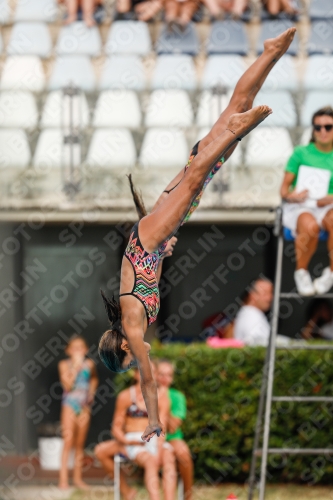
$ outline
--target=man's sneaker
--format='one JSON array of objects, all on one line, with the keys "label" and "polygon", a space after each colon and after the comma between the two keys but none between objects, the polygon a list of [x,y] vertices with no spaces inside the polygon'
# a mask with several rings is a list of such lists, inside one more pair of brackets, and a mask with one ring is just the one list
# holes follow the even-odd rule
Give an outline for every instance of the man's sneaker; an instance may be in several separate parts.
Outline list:
[{"label": "man's sneaker", "polygon": [[298,269],[300,270],[296,270],[294,274],[294,278],[296,285],[297,290],[300,295],[305,296],[311,296],[315,294],[315,290],[311,277],[309,273],[306,269]]},{"label": "man's sneaker", "polygon": [[331,269],[327,266],[323,271],[322,275],[313,282],[316,293],[320,295],[327,293],[329,291],[333,284],[333,275]]}]

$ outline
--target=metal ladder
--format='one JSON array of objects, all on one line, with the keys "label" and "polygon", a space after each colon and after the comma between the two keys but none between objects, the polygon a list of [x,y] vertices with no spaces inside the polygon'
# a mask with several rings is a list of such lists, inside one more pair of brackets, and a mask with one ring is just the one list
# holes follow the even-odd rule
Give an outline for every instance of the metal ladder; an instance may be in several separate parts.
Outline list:
[{"label": "metal ladder", "polygon": [[[248,500],[252,500],[256,486],[256,468],[257,460],[261,455],[261,463],[259,487],[259,500],[265,500],[265,495],[267,464],[268,454],[301,455],[314,455],[333,454],[333,449],[325,448],[270,448],[269,443],[271,411],[273,402],[298,402],[302,403],[323,402],[333,402],[333,397],[309,396],[273,396],[273,390],[276,349],[283,350],[295,350],[299,349],[314,350],[333,350],[333,344],[322,344],[314,345],[308,344],[284,346],[276,346],[276,339],[278,324],[279,307],[281,298],[290,299],[300,299],[299,293],[281,293],[281,284],[284,241],[282,222],[282,209],[280,206],[276,212],[274,235],[278,237],[277,261],[275,277],[273,307],[271,321],[271,331],[269,345],[267,349],[263,373],[263,377],[260,395],[251,464],[249,480],[249,489]],[[333,298],[333,293],[327,293],[319,297]]]}]

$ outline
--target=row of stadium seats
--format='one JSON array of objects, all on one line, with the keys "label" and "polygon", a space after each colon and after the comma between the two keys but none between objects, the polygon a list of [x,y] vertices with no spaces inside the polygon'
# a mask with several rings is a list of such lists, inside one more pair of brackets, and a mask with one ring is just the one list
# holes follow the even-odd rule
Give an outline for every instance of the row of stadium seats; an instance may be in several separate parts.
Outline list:
[{"label": "row of stadium seats", "polygon": [[[143,127],[171,127],[190,128],[194,125],[198,127],[211,127],[216,121],[221,112],[226,108],[231,96],[231,91],[221,96],[208,91],[202,92],[199,97],[196,117],[188,92],[181,90],[155,90],[146,99],[144,118],[138,95],[134,91],[124,90],[122,91],[104,91],[99,94],[91,117],[88,103],[85,94],[81,95],[79,107],[79,117],[75,126],[84,129],[91,125],[95,128],[108,127],[124,127],[135,130]],[[66,126],[63,117],[63,91],[51,91],[46,97],[40,116],[34,95],[24,91],[2,91],[0,95],[0,128],[20,128],[31,131],[37,128],[60,128]],[[328,105],[333,105],[333,92],[326,91],[322,92],[314,91],[308,92],[299,113],[300,119],[299,123],[294,100],[287,91],[268,92],[262,91],[255,100],[254,105],[265,104],[269,105],[275,112],[265,120],[265,126],[292,128],[298,126],[306,127],[310,125],[312,114],[321,107]]]},{"label": "row of stadium seats", "polygon": [[[146,131],[138,153],[132,134],[128,129],[99,129],[94,132],[88,144],[88,152],[82,151],[83,159],[76,170],[78,178],[81,178],[81,196],[97,196],[99,201],[104,193],[109,201],[121,199],[126,205],[132,204],[125,174],[131,172],[135,175],[135,183],[142,192],[145,200],[150,203],[154,202],[156,197],[187,162],[189,151],[194,142],[187,141],[183,132],[176,129],[151,128]],[[282,128],[262,128],[253,131],[247,141],[242,141],[226,164],[208,187],[211,194],[203,199],[202,206],[214,206],[221,201],[220,195],[227,189],[228,193],[223,197],[224,203],[240,206],[246,205],[273,206],[279,203],[279,187],[282,180],[284,167],[293,147],[288,131]],[[20,193],[30,199],[47,196],[48,203],[55,194],[63,192],[66,160],[70,155],[60,129],[46,129],[40,135],[33,156],[32,156],[23,130],[0,131],[0,172],[1,184],[0,191],[6,200]],[[202,138],[209,129],[200,129],[197,139]],[[81,148],[77,146],[74,153],[79,158]],[[30,185],[27,193],[25,185]]]},{"label": "row of stadium seats", "polygon": [[[151,127],[147,129],[144,135],[138,158],[134,139],[130,130],[123,128],[110,128],[96,129],[91,136],[85,162],[92,166],[119,171],[123,173],[123,168],[132,169],[138,161],[141,166],[154,169],[165,169],[181,168],[186,164],[190,148],[184,132],[176,128]],[[0,163],[2,168],[19,169],[25,168],[31,164],[39,170],[44,171],[54,168],[61,168],[64,139],[63,131],[59,129],[45,129],[39,134],[32,161],[31,151],[26,134],[22,129],[0,130]],[[293,146],[288,130],[281,127],[261,127],[252,132],[247,141],[243,141],[232,156],[228,164],[233,167],[243,164],[250,169],[278,167],[283,168],[287,159],[292,152]],[[195,140],[199,140],[208,133],[209,128],[201,128]],[[310,135],[310,129],[305,129],[301,143],[307,143]]]},{"label": "row of stadium seats", "polygon": [[[152,52],[153,48],[147,24],[140,21],[115,21],[110,27],[106,43],[103,48],[101,36],[97,27],[87,28],[83,22],[76,22],[68,26],[64,26],[60,31],[54,50],[49,29],[45,23],[35,22],[19,22],[14,25],[6,51],[7,55],[37,55],[43,58],[48,58],[54,53],[58,55],[87,55],[93,57],[99,57],[103,51],[105,55],[120,54],[134,54],[142,56],[147,56]],[[243,24],[239,21],[231,21],[227,20],[212,23],[205,48],[208,55],[217,54],[232,54],[247,55],[249,51],[249,44]],[[193,55],[198,55],[200,48],[199,38],[194,25],[189,23],[185,31],[170,31],[164,26],[156,43],[155,50],[157,54],[168,54],[173,53]],[[317,21],[312,24],[310,36],[307,45],[308,54],[333,54],[333,21]],[[256,50],[259,55],[263,50],[263,44],[265,40],[276,36],[292,25],[291,21],[266,21],[262,23],[261,30]],[[296,56],[300,47],[297,33],[287,52],[290,55]],[[0,52],[3,48],[3,44],[0,36]]]},{"label": "row of stadium seats", "polygon": [[[209,89],[217,85],[221,85],[227,88],[234,88],[238,80],[247,68],[245,61],[241,56],[211,56],[207,58],[201,78],[199,78],[194,61],[190,56],[182,55],[162,55],[156,58],[156,62],[150,61],[148,69],[138,55],[124,56],[115,55],[106,59],[102,66],[98,82],[93,65],[87,56],[59,56],[54,62],[48,82],[41,61],[37,56],[10,56],[5,60],[0,80],[0,90],[26,90],[37,92],[60,89],[71,84],[89,93],[97,90],[116,89],[127,89],[142,91],[148,88],[153,89],[168,89],[175,88],[194,91],[199,87],[203,89]],[[269,74],[263,88],[267,90],[288,90],[296,93],[302,88],[306,90],[317,89],[331,89],[333,82],[333,57],[327,56],[312,56],[308,61],[304,77],[300,81],[297,62],[290,56],[286,55],[278,63]],[[149,73],[153,73],[149,79]]]},{"label": "row of stadium seats", "polygon": [[41,21],[51,23],[56,21],[58,13],[58,6],[56,0],[17,0],[15,9],[13,14],[12,14],[9,0],[0,0],[0,24],[5,25],[12,22],[27,21]]},{"label": "row of stadium seats", "polygon": [[[11,22],[26,21],[36,21],[53,22],[57,20],[58,8],[56,0],[18,0],[16,3],[16,8],[12,16],[11,12],[10,5],[10,0],[0,0],[0,24],[7,24]],[[311,20],[333,19],[333,11],[329,0],[311,0],[308,10],[308,14]]]}]

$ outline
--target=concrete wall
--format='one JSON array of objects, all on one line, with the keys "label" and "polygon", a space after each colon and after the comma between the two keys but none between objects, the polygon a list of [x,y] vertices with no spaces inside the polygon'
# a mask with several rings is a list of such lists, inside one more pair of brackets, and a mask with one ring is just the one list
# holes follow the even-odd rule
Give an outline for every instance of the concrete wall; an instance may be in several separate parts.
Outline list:
[{"label": "concrete wall", "polygon": [[22,430],[24,425],[24,403],[26,390],[25,379],[20,367],[22,363],[22,349],[21,340],[16,331],[16,325],[20,318],[20,298],[14,291],[15,287],[19,289],[20,285],[19,268],[20,270],[23,245],[21,236],[16,225],[6,224],[0,224],[0,353],[0,397],[1,429],[0,434],[2,438],[2,456],[14,448],[18,452],[24,451],[26,444]]}]

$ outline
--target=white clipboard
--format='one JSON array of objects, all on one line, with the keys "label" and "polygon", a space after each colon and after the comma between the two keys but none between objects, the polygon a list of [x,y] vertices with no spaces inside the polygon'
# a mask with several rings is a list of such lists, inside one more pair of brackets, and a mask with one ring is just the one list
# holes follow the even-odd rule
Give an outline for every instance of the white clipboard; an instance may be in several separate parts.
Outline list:
[{"label": "white clipboard", "polygon": [[326,196],[328,192],[331,176],[331,171],[329,170],[301,165],[299,168],[295,189],[298,193],[304,190],[309,190],[309,198],[312,199],[317,200]]}]

